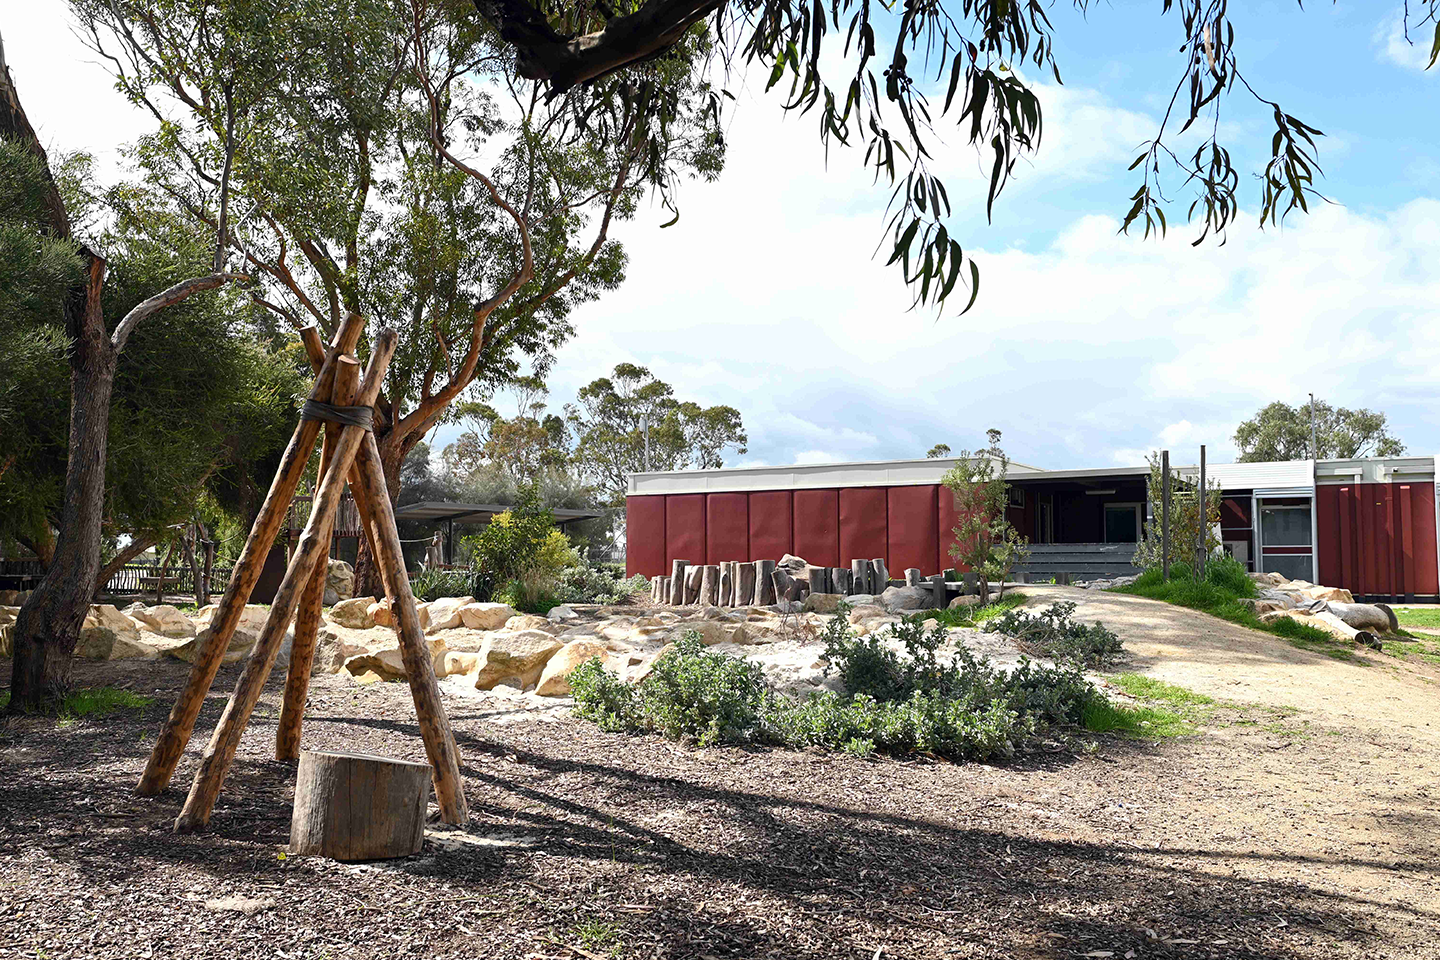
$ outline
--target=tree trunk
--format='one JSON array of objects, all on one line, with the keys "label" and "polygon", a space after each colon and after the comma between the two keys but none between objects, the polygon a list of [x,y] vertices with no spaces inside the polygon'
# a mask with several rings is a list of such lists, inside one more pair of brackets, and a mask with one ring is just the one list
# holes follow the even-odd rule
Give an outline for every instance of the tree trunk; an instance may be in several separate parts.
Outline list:
[{"label": "tree trunk", "polygon": [[99,299],[106,264],[91,254],[85,289],[72,291],[64,307],[73,344],[71,352],[71,411],[63,511],[52,564],[19,613],[15,627],[9,712],[35,712],[57,704],[69,689],[72,655],[91,603],[99,571],[109,414],[117,359],[105,330]]},{"label": "tree trunk", "polygon": [[106,564],[101,568],[96,578],[94,589],[94,593],[98,594],[115,574],[119,572],[125,565],[155,544],[157,538],[150,535],[133,537],[131,542]]},{"label": "tree trunk", "polygon": [[[415,443],[407,445],[396,441],[396,435],[391,431],[381,429],[382,419],[377,416],[375,435],[381,459],[388,496],[393,510],[397,504],[400,485],[401,469],[405,458]],[[355,570],[354,597],[387,597],[380,569],[372,555],[366,537],[361,537],[358,544]]]},{"label": "tree trunk", "polygon": [[432,768],[426,764],[360,754],[306,751],[301,754],[296,783],[289,852],[296,854],[324,856],[343,861],[395,858],[414,855],[422,850]]}]

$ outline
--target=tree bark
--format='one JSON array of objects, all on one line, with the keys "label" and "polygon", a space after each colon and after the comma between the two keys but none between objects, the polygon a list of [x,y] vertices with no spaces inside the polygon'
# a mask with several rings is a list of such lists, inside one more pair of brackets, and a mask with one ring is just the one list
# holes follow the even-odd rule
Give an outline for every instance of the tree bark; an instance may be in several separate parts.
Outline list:
[{"label": "tree bark", "polygon": [[135,538],[111,560],[101,568],[96,578],[93,593],[98,594],[115,574],[136,557],[152,546],[158,541],[152,534]]},{"label": "tree bark", "polygon": [[91,253],[84,288],[72,291],[65,304],[66,323],[71,339],[71,409],[64,502],[54,555],[44,577],[21,609],[15,627],[9,713],[44,711],[60,703],[70,686],[72,654],[93,596],[100,563],[109,410],[117,359],[105,331],[99,298],[106,263]]},{"label": "tree bark", "polygon": [[[397,504],[400,487],[401,469],[406,456],[415,444],[407,444],[392,431],[382,431],[377,416],[376,439],[392,513]],[[373,557],[367,538],[361,537],[357,549],[354,596],[366,596],[383,597],[387,595],[381,569]]]}]

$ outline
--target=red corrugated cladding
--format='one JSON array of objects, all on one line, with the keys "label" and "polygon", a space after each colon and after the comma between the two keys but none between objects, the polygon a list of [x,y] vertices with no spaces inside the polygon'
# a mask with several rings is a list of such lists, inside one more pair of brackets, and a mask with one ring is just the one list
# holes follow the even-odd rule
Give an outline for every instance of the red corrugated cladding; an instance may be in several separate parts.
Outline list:
[{"label": "red corrugated cladding", "polygon": [[667,570],[666,546],[667,542],[665,521],[666,509],[666,496],[639,496],[628,498],[626,513],[626,558],[627,578],[640,574],[649,577],[660,575],[662,570]]},{"label": "red corrugated cladding", "polygon": [[886,558],[893,577],[901,577],[906,568],[919,568],[924,575],[937,570],[938,531],[935,521],[937,505],[937,487],[933,485],[888,488],[887,517],[888,521]]},{"label": "red corrugated cladding", "polygon": [[847,567],[851,559],[887,558],[888,542],[887,489],[878,487],[842,488],[839,492],[839,551],[834,561],[825,565],[839,566],[840,557],[844,557]]},{"label": "red corrugated cladding", "polygon": [[712,564],[730,561],[744,561],[749,559],[749,540],[748,495],[744,493],[713,493],[706,496],[706,562]]},{"label": "red corrugated cladding", "polygon": [[837,500],[843,498],[846,492],[832,489],[795,490],[793,497],[792,553],[817,566],[839,566],[841,553],[837,525],[838,512]]},{"label": "red corrugated cladding", "polygon": [[674,559],[683,559],[694,565],[706,564],[705,539],[705,495],[701,494],[666,495],[665,535],[666,539],[666,561],[662,568],[667,575]]},{"label": "red corrugated cladding", "polygon": [[748,494],[749,560],[778,559],[785,554],[792,552],[792,495],[790,491],[768,491]]},{"label": "red corrugated cladding", "polygon": [[1440,571],[1437,567],[1436,542],[1435,487],[1433,482],[1408,483],[1369,483],[1319,486],[1317,490],[1318,572],[1320,583],[1342,587],[1357,595],[1403,597],[1407,595],[1434,595],[1440,592]]}]

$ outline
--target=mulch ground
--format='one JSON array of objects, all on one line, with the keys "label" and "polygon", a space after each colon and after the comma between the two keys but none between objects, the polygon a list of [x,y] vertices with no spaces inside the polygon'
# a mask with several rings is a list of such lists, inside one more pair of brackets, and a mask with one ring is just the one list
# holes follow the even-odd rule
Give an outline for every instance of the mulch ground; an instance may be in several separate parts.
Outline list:
[{"label": "mulch ground", "polygon": [[[1104,740],[1094,755],[1051,754],[1007,767],[865,759],[777,750],[691,749],[656,738],[604,734],[579,721],[493,723],[479,705],[447,701],[463,756],[471,842],[430,843],[419,857],[368,865],[286,856],[294,766],[270,760],[279,699],[276,680],[259,706],[206,834],[179,837],[169,830],[236,669],[223,673],[169,791],[156,801],[136,798],[132,788],[184,673],[184,664],[79,664],[82,686],[118,685],[156,696],[149,709],[72,723],[16,719],[0,728],[0,957],[351,958],[392,957],[623,958],[1326,958],[1435,957],[1440,925],[1432,914],[1306,881],[1265,855],[1238,857],[1218,851],[1204,817],[1184,834],[1184,784],[1199,770],[1223,766],[1234,742],[1181,741],[1160,747]],[[424,759],[405,685],[316,678],[305,729],[305,745]]]}]

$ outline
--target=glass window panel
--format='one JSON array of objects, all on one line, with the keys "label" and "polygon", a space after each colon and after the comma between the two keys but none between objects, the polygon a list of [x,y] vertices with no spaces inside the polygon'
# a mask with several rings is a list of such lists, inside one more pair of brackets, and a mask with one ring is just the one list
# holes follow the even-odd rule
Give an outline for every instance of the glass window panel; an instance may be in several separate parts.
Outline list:
[{"label": "glass window panel", "polygon": [[1105,511],[1105,538],[1107,543],[1138,542],[1137,509],[1132,505],[1107,505]]},{"label": "glass window panel", "polygon": [[1311,546],[1311,507],[1262,507],[1260,512],[1262,544],[1268,546]]},{"label": "glass window panel", "polygon": [[1313,582],[1312,567],[1312,557],[1307,554],[1291,554],[1287,555],[1273,554],[1266,554],[1263,558],[1263,567],[1266,572],[1277,572],[1292,580],[1297,579]]}]

